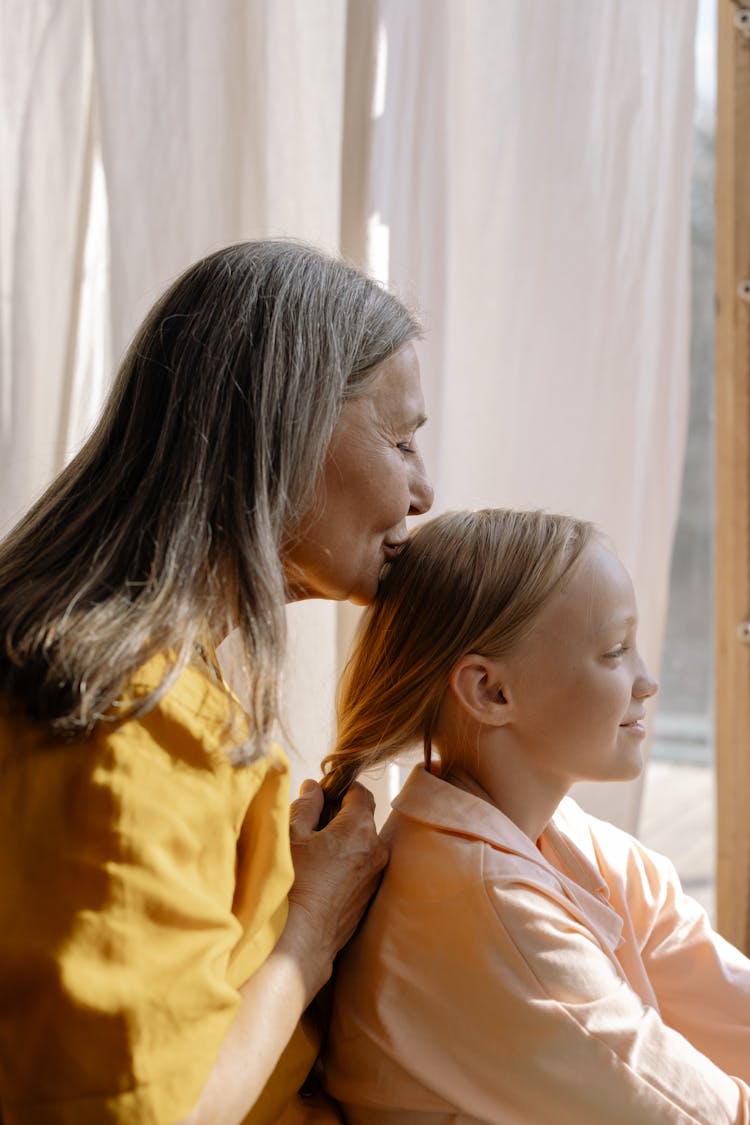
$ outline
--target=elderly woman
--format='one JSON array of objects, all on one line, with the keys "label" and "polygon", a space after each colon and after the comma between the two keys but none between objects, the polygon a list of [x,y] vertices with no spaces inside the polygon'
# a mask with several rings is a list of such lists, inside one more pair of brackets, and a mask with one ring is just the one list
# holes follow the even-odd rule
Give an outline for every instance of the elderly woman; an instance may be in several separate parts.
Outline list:
[{"label": "elderly woman", "polygon": [[[323,802],[320,787],[309,781],[293,808],[290,851],[287,763],[272,739],[284,642],[284,602],[309,596],[370,602],[382,567],[406,540],[406,516],[428,510],[433,496],[414,440],[425,415],[413,342],[419,326],[398,300],[358,272],[299,243],[272,241],[241,244],[212,255],[188,270],[153,308],[126,357],[101,420],[85,447],[0,547],[0,1100],[2,1123],[229,1122],[294,1119],[295,1093],[317,1049],[300,1016],[330,974],[333,957],[354,930],[387,857],[375,831],[369,794],[355,787],[329,826],[316,831]],[[221,677],[213,647],[236,628],[244,645],[253,705],[243,712]]]}]

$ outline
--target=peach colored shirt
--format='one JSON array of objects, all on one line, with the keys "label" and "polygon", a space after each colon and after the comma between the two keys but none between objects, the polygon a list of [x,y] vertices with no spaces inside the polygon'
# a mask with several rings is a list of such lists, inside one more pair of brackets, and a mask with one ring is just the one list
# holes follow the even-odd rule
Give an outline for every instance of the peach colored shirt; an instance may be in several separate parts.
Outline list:
[{"label": "peach colored shirt", "polygon": [[359,933],[342,958],[338,972],[326,1066],[326,1087],[343,1103],[349,1125],[492,1123],[496,1125],[637,1125],[750,1123],[750,962],[712,930],[702,909],[683,893],[672,865],[615,827],[589,817],[570,799],[564,799],[536,847],[504,814],[482,800],[416,768],[395,802],[385,832],[393,853],[380,890]]}]

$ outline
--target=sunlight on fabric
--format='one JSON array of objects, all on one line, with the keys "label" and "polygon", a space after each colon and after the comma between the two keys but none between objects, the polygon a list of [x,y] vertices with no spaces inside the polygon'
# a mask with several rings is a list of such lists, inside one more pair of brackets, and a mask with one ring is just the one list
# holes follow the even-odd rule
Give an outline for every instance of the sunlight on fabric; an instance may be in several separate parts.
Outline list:
[{"label": "sunlight on fabric", "polygon": [[403,781],[401,774],[401,770],[398,763],[389,763],[387,770],[387,775],[388,797],[389,803],[394,800],[401,788]]},{"label": "sunlight on fabric", "polygon": [[100,151],[97,147],[92,155],[89,209],[80,286],[80,298],[71,391],[63,436],[65,461],[72,457],[92,428],[98,416],[109,385],[110,351],[108,286],[109,282],[108,237],[109,218],[105,177]]},{"label": "sunlight on fabric", "polygon": [[716,23],[717,19],[716,0],[699,0],[697,18],[695,51],[696,110],[699,118],[706,114],[714,115],[716,102],[717,34]]},{"label": "sunlight on fabric", "polygon": [[381,19],[378,27],[376,53],[376,68],[373,94],[372,119],[376,120],[382,117],[385,111],[387,79],[388,45],[387,32],[384,21]]},{"label": "sunlight on fabric", "polygon": [[379,212],[375,212],[368,218],[367,235],[367,260],[368,272],[383,284],[387,284],[389,279],[390,235],[389,227],[382,222]]},{"label": "sunlight on fabric", "polygon": [[[389,278],[389,264],[390,234],[388,226],[383,223],[379,212],[375,211],[370,215],[367,225],[367,239],[366,250],[368,271],[382,283],[387,285]],[[376,121],[385,115],[388,69],[388,38],[385,22],[381,19],[378,24],[376,48],[375,76],[373,85],[372,120]]]}]

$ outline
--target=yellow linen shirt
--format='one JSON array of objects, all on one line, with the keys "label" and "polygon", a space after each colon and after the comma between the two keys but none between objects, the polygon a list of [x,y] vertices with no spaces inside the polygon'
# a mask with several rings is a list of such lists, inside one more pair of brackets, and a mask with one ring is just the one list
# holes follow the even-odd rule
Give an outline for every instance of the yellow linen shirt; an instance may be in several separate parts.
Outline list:
[{"label": "yellow linen shirt", "polygon": [[613,826],[588,816],[570,799],[564,800],[536,846],[500,810],[416,767],[396,800],[384,833],[391,846],[391,860],[363,925],[339,962],[325,1068],[326,1086],[342,1103],[348,1125],[706,1125],[748,1125],[750,1115],[750,961],[713,932],[702,909],[682,891],[671,864]]},{"label": "yellow linen shirt", "polygon": [[[0,706],[0,1115],[4,1125],[99,1125],[103,1122],[172,1123],[192,1110],[239,1005],[238,989],[266,959],[284,927],[293,873],[288,838],[288,765],[278,748],[247,767],[233,767],[226,756],[229,696],[202,665],[189,666],[157,706],[141,717],[116,725],[100,723],[90,737],[64,742],[51,738],[45,726]],[[280,1120],[281,1108],[305,1076],[317,1045],[300,1029],[265,1093],[264,1106],[247,1119],[255,1123]],[[136,697],[148,693],[161,679],[165,659],[157,656],[136,675],[130,688]]]}]

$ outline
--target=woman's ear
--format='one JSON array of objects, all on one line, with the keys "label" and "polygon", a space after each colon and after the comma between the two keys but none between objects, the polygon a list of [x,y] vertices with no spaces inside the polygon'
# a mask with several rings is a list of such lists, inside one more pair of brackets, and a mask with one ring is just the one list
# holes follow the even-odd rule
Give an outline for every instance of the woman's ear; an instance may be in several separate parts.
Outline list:
[{"label": "woman's ear", "polygon": [[476,720],[486,725],[497,726],[505,725],[512,716],[513,707],[504,682],[502,662],[473,653],[468,653],[461,657],[454,666],[449,677],[450,690],[459,706]]}]

